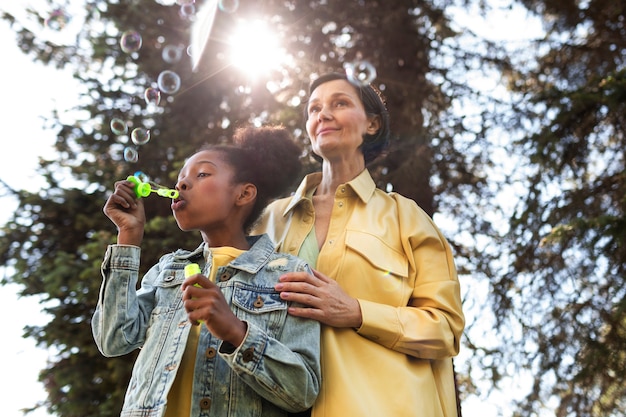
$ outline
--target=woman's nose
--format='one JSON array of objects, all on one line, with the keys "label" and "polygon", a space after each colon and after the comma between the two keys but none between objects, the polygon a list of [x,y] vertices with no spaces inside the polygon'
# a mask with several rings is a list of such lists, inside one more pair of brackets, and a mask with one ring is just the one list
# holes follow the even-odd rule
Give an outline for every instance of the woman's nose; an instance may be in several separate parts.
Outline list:
[{"label": "woman's nose", "polygon": [[332,118],[332,114],[327,106],[323,106],[318,113],[318,120],[328,120]]}]

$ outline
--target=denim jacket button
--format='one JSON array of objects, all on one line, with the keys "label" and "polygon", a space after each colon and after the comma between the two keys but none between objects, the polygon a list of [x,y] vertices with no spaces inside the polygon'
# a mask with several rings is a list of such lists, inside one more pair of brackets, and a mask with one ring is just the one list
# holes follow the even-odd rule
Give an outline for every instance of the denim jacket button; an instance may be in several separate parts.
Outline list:
[{"label": "denim jacket button", "polygon": [[220,279],[221,282],[224,282],[229,280],[231,276],[230,273],[226,272],[225,272],[221,274],[219,279]]},{"label": "denim jacket button", "polygon": [[205,397],[201,399],[200,400],[199,405],[202,410],[206,410],[210,408],[211,404],[211,399],[209,398]]},{"label": "denim jacket button", "polygon": [[174,280],[175,276],[173,275],[169,275],[164,278],[164,282],[170,282]]},{"label": "denim jacket button", "polygon": [[254,349],[251,347],[247,349],[242,353],[243,359],[244,362],[248,362],[254,359]]},{"label": "denim jacket button", "polygon": [[264,303],[264,302],[260,295],[259,295],[255,301],[254,300],[254,304],[253,302],[254,307],[259,308],[263,307]]},{"label": "denim jacket button", "polygon": [[206,349],[205,354],[206,358],[211,359],[215,357],[217,352],[215,348],[211,347]]}]

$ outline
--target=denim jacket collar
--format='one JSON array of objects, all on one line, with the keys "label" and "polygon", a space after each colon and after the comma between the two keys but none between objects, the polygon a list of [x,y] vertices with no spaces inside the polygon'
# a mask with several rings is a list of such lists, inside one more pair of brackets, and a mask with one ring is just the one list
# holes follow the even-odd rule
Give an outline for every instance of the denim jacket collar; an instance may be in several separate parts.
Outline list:
[{"label": "denim jacket collar", "polygon": [[[242,254],[231,262],[227,266],[253,274],[257,273],[269,260],[270,256],[275,252],[275,245],[267,235],[246,236],[246,239],[250,245],[250,249]],[[179,259],[191,260],[195,258],[203,258],[206,245],[206,242],[202,242],[196,249],[190,252],[179,253],[180,249],[175,255]]]}]

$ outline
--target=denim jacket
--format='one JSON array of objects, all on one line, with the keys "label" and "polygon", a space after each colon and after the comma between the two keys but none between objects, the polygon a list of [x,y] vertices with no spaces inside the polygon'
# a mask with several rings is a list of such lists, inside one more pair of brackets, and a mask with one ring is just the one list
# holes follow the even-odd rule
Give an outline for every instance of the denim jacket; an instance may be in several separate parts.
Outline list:
[{"label": "denim jacket", "polygon": [[[273,288],[280,275],[287,271],[310,271],[309,266],[299,258],[275,252],[273,242],[265,235],[248,237],[251,248],[227,265],[219,268],[216,275],[216,281],[234,313],[247,324],[247,334],[239,348],[215,338],[203,324],[196,357],[192,399],[192,416],[222,416],[227,417],[286,416],[288,412],[302,411],[311,406],[318,395],[321,379],[319,351],[320,329],[318,322],[287,314],[288,305]],[[191,327],[182,302],[181,284],[184,280],[184,266],[193,262],[199,263],[205,272],[211,270],[203,258],[204,243],[193,252],[181,250],[165,255],[143,277],[140,290],[136,290],[141,249],[133,246],[112,245],[107,249],[102,266],[103,281],[92,323],[93,336],[101,353],[108,357],[123,355],[140,348],[126,394],[121,417],[159,417],[164,415],[168,393],[177,372]]]}]

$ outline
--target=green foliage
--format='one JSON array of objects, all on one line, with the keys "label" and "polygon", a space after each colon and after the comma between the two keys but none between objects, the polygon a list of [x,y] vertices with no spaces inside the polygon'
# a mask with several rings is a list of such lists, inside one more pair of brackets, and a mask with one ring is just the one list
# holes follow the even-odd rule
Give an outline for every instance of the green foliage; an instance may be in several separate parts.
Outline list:
[{"label": "green foliage", "polygon": [[531,371],[534,381],[532,392],[520,402],[521,416],[533,413],[555,397],[557,416],[605,416],[622,415],[626,409],[626,358],[623,353],[626,346],[625,322],[626,284],[626,173],[625,161],[626,139],[624,132],[626,109],[626,11],[623,2],[596,0],[585,2],[545,0],[524,2],[544,18],[548,35],[536,43],[542,52],[534,65],[521,66],[511,79],[511,88],[528,99],[518,104],[519,122],[524,126],[537,126],[520,137],[511,151],[528,156],[527,173],[528,192],[512,218],[509,243],[513,258],[507,272],[493,282],[494,305],[503,327],[507,318],[514,317],[522,324],[524,344],[533,341],[537,347],[525,350],[527,355],[519,364]]},{"label": "green foliage", "polygon": [[[528,374],[531,392],[516,401],[514,415],[535,415],[554,407],[558,416],[609,416],[624,413],[626,358],[624,267],[626,259],[624,139],[626,88],[624,8],[621,1],[519,0],[544,18],[547,35],[530,48],[512,55],[501,45],[485,41],[472,48],[459,39],[479,41],[450,21],[450,6],[485,6],[486,2],[465,0],[313,1],[244,0],[235,14],[220,13],[197,72],[191,70],[188,56],[175,63],[165,63],[160,55],[166,45],[188,45],[191,22],[180,17],[174,0],[85,0],[86,21],[74,44],[56,44],[41,37],[10,15],[3,16],[15,29],[20,48],[36,60],[71,70],[84,88],[71,121],[54,114],[47,126],[57,132],[57,158],[41,162],[40,173],[49,185],[38,192],[14,191],[20,207],[0,232],[0,263],[15,272],[5,280],[20,285],[23,294],[43,296],[43,306],[52,320],[25,328],[26,335],[57,354],[40,376],[49,394],[44,406],[59,416],[118,416],[134,356],[103,358],[94,346],[89,325],[100,285],[100,263],[107,244],[115,243],[115,229],[101,211],[114,182],[141,169],[157,183],[172,186],[185,158],[206,142],[225,142],[237,126],[247,123],[281,123],[289,127],[305,149],[309,149],[298,103],[305,96],[309,78],[357,59],[368,59],[377,69],[379,83],[387,99],[394,134],[390,153],[370,166],[379,186],[414,198],[430,215],[437,213],[454,224],[445,229],[453,246],[463,282],[488,283],[490,304],[484,304],[469,288],[465,309],[493,310],[496,329],[485,329],[486,339],[469,337],[482,323],[479,317],[469,323],[465,346],[472,354],[467,363],[456,362],[461,398],[483,395],[476,371],[497,388],[508,379]],[[255,79],[228,64],[228,37],[240,18],[262,17],[279,35],[292,60]],[[181,232],[173,221],[167,200],[152,195],[145,200],[148,220],[142,251],[142,272],[151,266],[163,253],[180,247],[195,248],[201,237]],[[124,118],[130,127],[150,127],[152,140],[139,148],[138,163],[124,161],[125,140],[112,133],[108,123],[115,117]],[[504,73],[517,100],[512,106],[475,91],[468,81],[476,73],[497,77]],[[174,95],[163,94],[161,106],[153,111],[144,104],[143,93],[165,68],[180,74],[183,88]],[[502,186],[523,186],[524,192],[504,229],[491,223],[514,203],[499,198]],[[133,29],[141,33],[144,44],[138,53],[127,54],[118,47],[121,33]],[[517,156],[513,170],[498,159],[504,145],[506,154]],[[306,172],[319,168],[310,158],[305,157]],[[33,10],[33,20],[42,24],[45,16]],[[496,127],[504,138],[491,138]],[[502,339],[490,345],[494,333]]]},{"label": "green foliage", "polygon": [[[305,95],[310,76],[330,70],[342,70],[343,63],[365,58],[374,64],[389,104],[395,136],[389,156],[371,167],[383,189],[390,183],[394,189],[416,200],[432,215],[436,209],[435,195],[477,182],[466,162],[466,153],[456,148],[453,138],[463,127],[447,113],[451,98],[426,76],[431,73],[450,80],[447,66],[434,67],[430,60],[445,41],[454,35],[443,12],[444,4],[436,5],[428,1],[406,0],[354,2],[347,7],[345,2],[241,1],[236,14],[219,13],[198,71],[191,71],[189,56],[175,63],[164,63],[161,54],[166,45],[188,45],[191,22],[179,16],[180,7],[172,1],[112,1],[84,0],[85,22],[74,44],[55,44],[8,14],[3,16],[15,28],[20,48],[38,61],[71,70],[84,88],[71,121],[54,114],[47,126],[57,132],[57,158],[41,161],[40,173],[49,185],[38,192],[15,191],[20,207],[0,233],[0,262],[16,271],[6,281],[21,285],[23,295],[43,295],[43,305],[52,320],[25,328],[26,335],[57,354],[39,376],[49,394],[43,407],[60,416],[118,416],[135,355],[112,359],[102,357],[94,345],[89,324],[101,281],[99,266],[106,246],[115,242],[116,229],[101,211],[114,182],[140,170],[157,183],[172,186],[185,159],[205,142],[226,142],[235,128],[244,123],[281,123],[292,129],[295,138],[308,148],[298,101]],[[239,18],[256,17],[270,22],[293,61],[255,80],[227,64],[228,37]],[[181,233],[173,220],[167,200],[152,195],[146,199],[147,222],[142,250],[142,272],[148,269],[164,253],[180,247],[195,248],[201,240],[198,235]],[[108,123],[115,117],[124,119],[130,128],[144,126],[151,130],[151,141],[138,148],[139,162],[126,162],[122,154],[129,141],[112,133]],[[181,75],[182,89],[174,95],[163,94],[157,111],[144,105],[143,92],[148,87],[155,87],[158,74],[167,68]],[[127,30],[138,30],[144,43],[137,53],[125,53],[119,48],[120,35]],[[434,193],[430,186],[432,172],[443,172],[443,186]],[[33,21],[43,24],[45,12],[32,10]],[[308,172],[318,168],[312,160],[305,158]],[[424,126],[424,114],[435,122]],[[461,90],[450,87],[450,95]],[[456,132],[442,126],[455,126]]]}]

